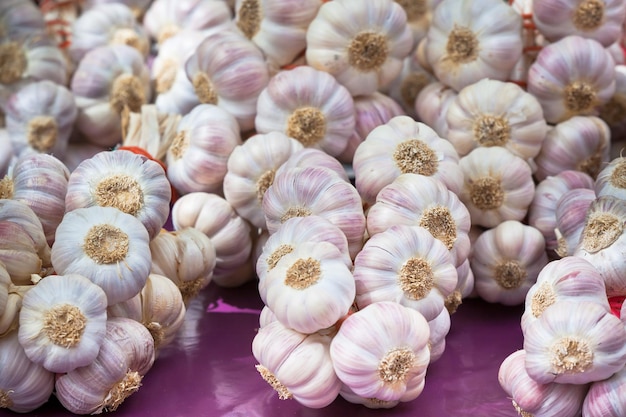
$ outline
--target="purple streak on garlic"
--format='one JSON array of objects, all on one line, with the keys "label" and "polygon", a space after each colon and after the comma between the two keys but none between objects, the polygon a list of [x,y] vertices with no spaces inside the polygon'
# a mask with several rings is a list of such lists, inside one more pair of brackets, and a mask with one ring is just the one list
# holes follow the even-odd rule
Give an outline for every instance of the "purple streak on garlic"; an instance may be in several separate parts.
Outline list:
[{"label": "purple streak on garlic", "polygon": [[493,227],[506,220],[516,220],[521,221],[526,215],[534,196],[535,189],[530,166],[526,161],[502,147],[477,147],[467,155],[461,158],[459,164],[463,172],[465,183],[459,198],[466,205],[471,215],[472,223],[485,227]]},{"label": "purple streak on garlic", "polygon": [[621,0],[579,0],[575,1],[559,0],[533,0],[533,15],[532,19],[538,30],[551,43],[570,35],[575,35],[596,40],[606,47],[620,39],[622,32],[622,27],[626,14],[626,4]]},{"label": "purple streak on garlic", "polygon": [[365,234],[365,216],[362,205],[362,201],[355,187],[341,178],[333,171],[327,168],[318,167],[290,168],[276,176],[273,183],[266,191],[262,204],[269,232],[274,233],[288,219],[294,217],[305,217],[311,215],[318,215],[326,219],[341,229],[347,237],[350,256],[352,260],[362,248]]},{"label": "purple streak on garlic", "polygon": [[66,212],[81,208],[95,206],[116,208],[122,212],[136,217],[146,229],[150,239],[154,238],[159,232],[167,220],[169,214],[171,194],[171,188],[164,171],[158,163],[126,150],[101,152],[88,159],[84,160],[70,175],[65,200]]},{"label": "purple streak on garlic", "polygon": [[240,216],[247,220],[257,228],[266,229],[265,217],[262,207],[263,197],[267,189],[272,183],[279,167],[285,163],[292,155],[303,148],[301,143],[277,131],[273,131],[266,134],[256,134],[235,147],[228,158],[225,175],[223,181],[223,190],[225,199],[230,203]]},{"label": "purple streak on garlic", "polygon": [[40,8],[35,3],[21,0],[4,0],[0,6],[0,36],[12,38],[30,34],[34,32],[42,34],[46,32],[46,26],[42,12]]},{"label": "purple streak on garlic", "polygon": [[213,104],[200,104],[182,118],[177,126],[177,134],[167,151],[166,160],[168,169],[167,176],[171,183],[180,193],[185,194],[193,192],[222,192],[224,178],[227,172],[227,162],[234,148],[242,143],[238,122],[232,114],[220,107]]},{"label": "purple streak on garlic", "polygon": [[585,222],[586,215],[589,207],[596,198],[594,190],[581,188],[568,191],[558,201],[555,212],[556,224],[556,228],[555,232],[558,240],[558,246],[555,251],[561,257],[572,256],[579,243],[581,235]]},{"label": "purple streak on garlic", "polygon": [[468,235],[470,227],[470,214],[468,210],[455,193],[447,189],[443,183],[433,178],[417,174],[406,173],[399,176],[379,192],[375,203],[369,209],[367,215],[367,231],[370,236],[383,232],[393,225],[399,224],[420,226],[428,230],[433,236],[444,244],[451,253],[454,266],[458,266],[467,259],[470,249],[470,243]]},{"label": "purple streak on garlic", "polygon": [[[626,137],[626,65],[623,64],[615,66],[616,87],[614,95],[610,98],[608,102],[601,106],[599,115],[610,127],[613,133],[612,137],[616,139]],[[626,56],[620,46],[620,53],[625,59]]]},{"label": "purple streak on garlic", "polygon": [[453,0],[444,0],[436,8],[426,37],[425,50],[427,60],[439,80],[457,91],[484,78],[506,81],[522,53],[522,18],[510,5],[498,0],[463,1]]},{"label": "purple streak on garlic", "polygon": [[251,226],[246,220],[239,216],[231,205],[222,197],[216,194],[200,192],[185,194],[173,204],[171,216],[174,230],[178,231],[186,227],[193,227],[199,229],[211,239],[216,251],[216,263],[213,274],[212,280],[219,285],[227,284],[230,273],[248,262],[252,249]]},{"label": "purple streak on garlic", "polygon": [[18,338],[27,356],[34,362],[55,373],[64,373],[90,364],[97,356],[105,337],[107,316],[107,296],[101,288],[82,275],[72,273],[64,275],[51,275],[41,280],[24,295],[19,318]]},{"label": "purple streak on garlic", "polygon": [[479,297],[491,303],[499,303],[505,305],[520,305],[524,303],[527,293],[532,285],[536,282],[538,274],[548,262],[543,235],[537,229],[514,220],[507,220],[482,233],[475,242],[470,262],[475,281],[475,289]]},{"label": "purple streak on garlic", "polygon": [[624,367],[626,363],[626,330],[619,318],[608,312],[604,306],[592,301],[562,300],[551,305],[544,310],[539,319],[529,324],[525,330],[523,347],[526,352],[525,366],[529,376],[538,383],[544,384],[549,383],[584,384],[605,379]]},{"label": "purple streak on garlic", "polygon": [[604,166],[597,176],[595,182],[594,188],[598,197],[603,196],[612,196],[626,201],[626,157],[617,157],[611,161],[608,165]]},{"label": "purple streak on garlic", "polygon": [[54,388],[54,373],[47,370],[42,366],[31,361],[24,352],[24,348],[19,343],[17,330],[0,338],[0,366],[2,370],[0,377],[0,411],[6,409],[18,413],[27,413],[32,412],[47,402],[51,396]]},{"label": "purple streak on garlic", "polygon": [[310,408],[323,408],[331,404],[336,398],[341,387],[341,382],[337,377],[333,368],[333,363],[329,353],[331,338],[317,333],[308,335],[297,332],[284,326],[277,320],[259,329],[252,342],[252,350],[254,358],[259,362],[255,367],[261,376],[278,394],[278,398],[282,400],[293,399],[304,406]]},{"label": "purple streak on garlic", "polygon": [[7,129],[13,145],[14,152],[19,155],[27,149],[39,152],[53,154],[58,158],[64,157],[69,140],[77,114],[77,109],[73,94],[66,87],[47,80],[30,83],[21,88],[10,97],[4,109]]},{"label": "purple streak on garlic", "polygon": [[594,180],[587,174],[583,172],[574,170],[563,170],[555,175],[549,176],[538,183],[536,187],[533,199],[528,211],[528,224],[539,230],[543,235],[546,241],[546,249],[553,250],[557,248],[558,244],[558,240],[555,233],[556,223],[555,211],[557,203],[564,193],[570,190],[579,188],[592,189],[594,185]]},{"label": "purple streak on garlic", "polygon": [[431,127],[441,138],[447,138],[448,134],[448,127],[446,118],[448,109],[458,94],[457,91],[438,81],[433,81],[422,89],[416,98],[415,105],[416,120],[420,121]]},{"label": "purple streak on garlic", "polygon": [[335,157],[346,149],[350,135],[354,132],[355,122],[355,112],[354,101],[347,89],[328,73],[308,66],[300,66],[290,70],[282,71],[273,76],[266,87],[259,96],[255,121],[256,132],[266,133],[278,131],[301,142],[304,147],[313,147],[322,150]]},{"label": "purple streak on garlic", "polygon": [[327,168],[336,173],[341,178],[350,183],[350,180],[346,168],[338,159],[319,149],[313,148],[302,148],[293,153],[276,171],[276,175],[280,175],[281,171],[288,170],[292,168],[320,167]]},{"label": "purple streak on garlic", "polygon": [[435,319],[444,309],[445,300],[454,290],[459,280],[452,256],[445,245],[433,237],[428,230],[418,226],[413,226],[398,224],[372,236],[366,242],[354,261],[354,278],[356,282],[356,302],[359,308],[381,301],[392,301],[420,312],[427,321]]},{"label": "purple streak on garlic", "polygon": [[578,256],[587,260],[595,266],[603,277],[605,282],[607,295],[611,296],[622,295],[626,293],[626,264],[624,260],[626,256],[626,205],[623,200],[609,196],[601,196],[592,202],[588,210],[579,244],[574,252],[574,256]]},{"label": "purple streak on garlic", "polygon": [[107,319],[106,328],[106,336],[98,355],[92,363],[57,377],[55,383],[56,396],[65,409],[75,414],[99,414],[105,411],[115,411],[126,399],[140,388],[143,377],[151,368],[155,359],[154,341],[148,330],[140,323],[131,319],[120,317]]},{"label": "purple streak on garlic", "polygon": [[382,189],[400,175],[410,173],[430,177],[440,181],[451,191],[458,194],[463,186],[463,174],[459,165],[459,157],[453,146],[446,140],[442,138],[432,129],[424,123],[418,122],[408,116],[396,116],[386,123],[373,129],[355,151],[353,162],[356,187],[365,202],[370,205],[374,204],[377,195]]},{"label": "purple streak on garlic", "polygon": [[255,124],[255,117],[257,113],[257,101],[262,91],[267,85],[270,79],[269,70],[262,53],[258,47],[240,33],[233,30],[225,30],[211,34],[198,45],[195,53],[189,57],[185,65],[186,74],[193,85],[200,103],[217,105],[231,114],[237,119],[242,133],[251,130]]},{"label": "purple streak on garlic", "polygon": [[594,116],[575,116],[557,124],[550,129],[547,134],[540,152],[534,160],[537,168],[533,175],[539,182],[549,176],[554,176],[565,170],[576,170],[581,171],[595,178],[605,163],[609,162],[610,156],[610,145],[611,133],[608,125],[601,118]]},{"label": "purple streak on garlic", "polygon": [[512,402],[514,408],[520,416],[563,417],[570,417],[579,416],[589,386],[585,384],[538,383],[529,376],[525,368],[526,351],[520,349],[508,355],[501,364],[498,371],[498,380],[500,385]]},{"label": "purple streak on garlic", "polygon": [[622,390],[626,388],[626,368],[622,368],[614,374],[605,380],[593,382],[590,386],[582,406],[582,412],[584,416],[611,417],[618,417],[626,414],[626,402],[623,395]]},{"label": "purple streak on garlic", "polygon": [[577,115],[597,115],[600,106],[608,102],[615,92],[615,64],[611,56],[601,44],[594,40],[573,35],[563,38],[542,48],[535,61],[530,67],[528,75],[528,92],[535,96],[542,106],[545,118],[548,123],[556,124]]},{"label": "purple streak on garlic", "polygon": [[340,380],[359,396],[384,401],[410,401],[418,397],[423,391],[426,371],[430,360],[430,351],[428,344],[430,333],[428,323],[421,314],[414,310],[389,300],[372,304],[346,318],[331,343],[330,351],[334,368]]},{"label": "purple streak on garlic", "polygon": [[82,134],[89,142],[103,146],[114,146],[122,141],[121,128],[121,113],[126,106],[132,112],[139,112],[142,105],[148,102],[151,96],[150,73],[142,55],[135,49],[126,45],[109,45],[96,48],[88,52],[78,64],[71,81],[71,89],[74,94],[79,111],[75,127],[78,133]]},{"label": "purple streak on garlic", "polygon": [[403,8],[397,3],[391,0],[378,0],[365,2],[358,0],[340,0],[325,3],[321,6],[318,13],[309,26],[306,37],[306,58],[308,65],[331,74],[355,96],[372,94],[376,91],[389,85],[401,72],[404,59],[410,54],[413,46],[413,34],[407,23],[407,16]]},{"label": "purple streak on garlic", "polygon": [[463,88],[449,106],[446,118],[448,133],[446,137],[454,146],[460,156],[464,156],[477,147],[503,146],[516,155],[526,160],[533,158],[539,153],[548,129],[541,106],[536,98],[514,83],[488,79],[484,79]]}]

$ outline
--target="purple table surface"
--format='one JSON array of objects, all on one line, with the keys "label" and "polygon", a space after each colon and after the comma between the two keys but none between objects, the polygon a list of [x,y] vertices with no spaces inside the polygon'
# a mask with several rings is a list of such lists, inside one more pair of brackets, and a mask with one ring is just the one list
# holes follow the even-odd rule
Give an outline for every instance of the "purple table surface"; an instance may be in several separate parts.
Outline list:
[{"label": "purple table surface", "polygon": [[[251,344],[258,326],[259,314],[263,304],[258,295],[255,281],[238,288],[220,288],[211,284],[189,305],[185,322],[175,341],[161,350],[152,368],[144,378],[142,387],[110,415],[120,417],[166,416],[171,417],[265,416],[338,417],[350,416],[489,417],[514,417],[518,415],[497,380],[498,369],[505,356],[522,347],[523,341],[519,323],[524,306],[510,307],[487,303],[478,299],[467,299],[452,317],[451,328],[446,338],[446,348],[442,357],[428,367],[424,392],[417,399],[386,410],[374,410],[348,402],[339,397],[330,405],[322,409],[311,409],[302,406],[294,400],[282,401],[257,373],[254,366],[256,362],[251,352]],[[54,417],[71,415],[52,397],[49,402],[29,416]]]}]

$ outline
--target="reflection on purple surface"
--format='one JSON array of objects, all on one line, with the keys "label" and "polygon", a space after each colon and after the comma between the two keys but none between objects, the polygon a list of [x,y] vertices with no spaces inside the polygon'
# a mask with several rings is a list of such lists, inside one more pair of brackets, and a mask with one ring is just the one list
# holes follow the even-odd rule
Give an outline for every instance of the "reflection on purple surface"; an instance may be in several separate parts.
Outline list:
[{"label": "reflection on purple surface", "polygon": [[[446,340],[446,349],[442,357],[428,368],[425,390],[417,399],[388,410],[371,410],[359,405],[349,403],[340,398],[324,409],[308,409],[291,400],[282,401],[257,373],[254,366],[256,362],[251,353],[251,344],[258,326],[258,316],[263,305],[256,290],[256,282],[250,282],[239,288],[219,288],[212,284],[188,307],[185,325],[175,341],[161,351],[153,367],[144,378],[142,388],[110,415],[122,417],[166,416],[171,417],[238,417],[276,416],[329,417],[359,416],[430,417],[513,417],[518,416],[497,380],[497,372],[500,364],[507,355],[522,347],[523,341],[519,323],[524,307],[507,307],[478,300],[467,300],[452,317],[452,325]],[[69,415],[54,398],[48,404],[30,415],[53,417]]]}]

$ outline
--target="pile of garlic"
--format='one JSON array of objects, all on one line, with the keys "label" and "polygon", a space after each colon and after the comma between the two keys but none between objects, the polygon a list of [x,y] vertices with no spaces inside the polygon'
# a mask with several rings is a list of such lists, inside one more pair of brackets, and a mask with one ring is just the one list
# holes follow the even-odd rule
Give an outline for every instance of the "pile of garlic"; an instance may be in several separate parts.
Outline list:
[{"label": "pile of garlic", "polygon": [[[323,408],[338,397],[372,408],[389,408],[418,397],[425,386],[428,365],[442,356],[452,315],[467,296],[505,305],[528,304],[522,327],[530,348],[504,368],[499,379],[519,412],[551,416],[523,401],[529,379],[551,398],[585,395],[590,379],[613,382],[626,361],[622,348],[611,348],[625,331],[608,312],[608,297],[626,296],[623,265],[625,162],[619,155],[626,126],[625,3],[621,0],[564,2],[560,0],[331,0],[212,0],[190,4],[176,0],[92,0],[76,2],[8,0],[0,9],[0,94],[0,204],[22,204],[0,220],[0,278],[0,362],[14,371],[0,374],[0,408],[33,411],[54,393],[68,410],[78,414],[115,410],[126,396],[137,390],[161,348],[173,340],[184,319],[185,307],[210,282],[231,288],[256,279],[264,307],[252,349],[259,373],[284,399],[291,398],[308,407]],[[541,323],[556,320],[572,334],[583,331],[570,301],[556,302],[556,267],[571,259],[588,264],[586,309],[611,329],[583,335],[586,339],[552,334]],[[105,369],[109,353],[129,364],[109,381],[93,381],[91,368]],[[548,381],[545,358],[548,339],[565,377]],[[616,395],[615,382],[593,389],[597,397]],[[96,402],[80,402],[83,387]],[[45,386],[32,396],[32,379]],[[553,293],[539,286],[555,281]],[[550,302],[566,309],[552,314]],[[163,230],[169,215],[173,231]],[[126,333],[142,335],[128,343]],[[100,302],[85,305],[87,295]]]}]

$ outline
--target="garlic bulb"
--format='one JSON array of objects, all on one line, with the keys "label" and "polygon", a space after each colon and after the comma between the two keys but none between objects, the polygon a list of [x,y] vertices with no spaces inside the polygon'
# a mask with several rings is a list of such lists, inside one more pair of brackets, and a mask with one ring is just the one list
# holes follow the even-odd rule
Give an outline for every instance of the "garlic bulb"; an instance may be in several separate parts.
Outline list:
[{"label": "garlic bulb", "polygon": [[588,210],[579,245],[574,252],[574,256],[582,257],[592,263],[602,275],[606,286],[607,296],[622,295],[626,292],[626,283],[623,278],[626,274],[626,264],[623,259],[626,254],[626,206],[623,200],[608,196],[602,196],[593,201]]},{"label": "garlic bulb", "polygon": [[90,50],[79,62],[71,81],[71,89],[74,94],[79,112],[75,125],[77,132],[83,135],[90,142],[104,146],[113,146],[122,141],[121,132],[121,113],[127,106],[130,111],[139,112],[142,106],[151,99],[150,73],[142,55],[135,49],[126,45],[107,45]]},{"label": "garlic bulb", "polygon": [[547,134],[540,152],[534,161],[537,167],[534,176],[540,181],[550,176],[556,175],[565,170],[577,170],[587,173],[594,179],[605,163],[609,162],[610,156],[610,141],[611,135],[609,127],[603,120],[595,116],[574,116],[557,124],[550,129]]},{"label": "garlic bulb", "polygon": [[423,123],[417,122],[408,116],[396,116],[386,123],[373,129],[355,151],[353,159],[353,167],[356,187],[365,202],[370,205],[376,201],[376,197],[383,187],[389,184],[396,178],[402,174],[410,173],[430,177],[440,181],[451,191],[458,194],[463,186],[463,175],[459,166],[459,157],[453,146],[446,140],[438,136],[435,131]]},{"label": "garlic bulb", "polygon": [[69,141],[65,156],[61,160],[70,173],[75,170],[77,166],[85,160],[95,156],[97,153],[110,150],[110,147],[102,146],[91,143],[87,141]]},{"label": "garlic bulb", "polygon": [[594,188],[597,196],[613,196],[626,201],[626,157],[619,157],[612,160],[608,165],[604,166],[597,176],[595,181]]},{"label": "garlic bulb", "polygon": [[133,14],[137,20],[141,22],[148,7],[149,7],[153,0],[83,0],[81,3],[81,7],[83,11],[92,8],[97,5],[104,4],[117,3],[121,3],[125,5],[130,8]]},{"label": "garlic bulb", "polygon": [[538,320],[529,324],[525,330],[523,347],[526,352],[525,366],[529,376],[538,383],[544,384],[553,382],[560,383],[585,384],[605,379],[624,367],[626,363],[626,331],[620,319],[608,312],[605,307],[595,302],[572,300],[562,300],[553,304],[545,309]]},{"label": "garlic bulb", "polygon": [[451,0],[443,0],[435,9],[426,37],[425,50],[427,60],[438,80],[457,91],[484,78],[499,80],[506,80],[522,53],[521,18],[509,5],[498,0],[463,1]]},{"label": "garlic bulb", "polygon": [[501,223],[495,227],[484,232],[475,241],[470,262],[475,281],[475,289],[479,297],[489,302],[507,305],[518,305],[523,304],[530,287],[536,282],[538,274],[548,262],[543,235],[537,229],[514,220],[508,220]]},{"label": "garlic bulb", "polygon": [[335,77],[339,83],[345,86],[353,96],[367,95],[387,86],[401,73],[403,60],[409,55],[413,46],[413,38],[411,30],[407,24],[407,15],[399,4],[391,0],[378,0],[365,2],[357,0],[341,0],[325,3],[319,8],[319,12],[309,25],[306,36],[306,62],[312,67],[329,73]]},{"label": "garlic bulb", "polygon": [[349,137],[353,133],[355,125],[355,114],[354,101],[348,90],[329,74],[308,66],[299,66],[293,69],[280,72],[273,76],[259,96],[255,121],[256,132],[266,133],[278,131],[301,142],[304,147],[314,147],[322,150],[334,157],[338,156],[347,146]]},{"label": "garlic bulb", "polygon": [[126,398],[136,392],[140,387],[143,376],[151,369],[155,359],[154,343],[152,337],[146,328],[140,323],[131,319],[119,317],[107,319],[106,336],[96,359],[90,364],[57,377],[55,383],[55,395],[63,406],[69,411],[75,414],[98,414],[104,411],[115,411],[123,402]]},{"label": "garlic bulb", "polygon": [[200,104],[182,118],[178,124],[176,136],[166,154],[167,176],[174,187],[183,194],[194,192],[212,192],[221,193],[224,178],[226,174],[228,159],[234,148],[242,143],[239,126],[236,118],[225,110],[213,104]]},{"label": "garlic bulb", "polygon": [[70,174],[65,201],[67,212],[80,208],[96,206],[105,207],[112,207],[137,218],[146,229],[150,239],[154,238],[164,225],[168,217],[171,194],[170,186],[164,171],[158,163],[143,156],[127,151],[119,150],[101,152],[83,162]]},{"label": "garlic bulb", "polygon": [[4,199],[0,199],[0,221],[9,221],[21,226],[32,240],[37,253],[41,259],[42,266],[46,268],[50,267],[50,249],[40,220],[35,213],[25,202],[18,200]]},{"label": "garlic bulb", "polygon": [[513,406],[519,415],[523,416],[527,415],[539,417],[571,417],[580,416],[582,405],[589,387],[585,384],[538,383],[529,376],[525,368],[526,351],[520,349],[508,355],[501,364],[498,371],[498,380],[500,385],[512,402]]},{"label": "garlic bulb", "polygon": [[107,316],[106,310],[107,296],[101,288],[83,276],[71,273],[66,275],[51,275],[41,280],[24,295],[20,312],[18,334],[20,343],[24,349],[26,354],[32,361],[41,365],[51,372],[64,373],[89,364],[96,358],[105,337]]},{"label": "garlic bulb", "polygon": [[304,406],[311,408],[323,408],[333,402],[337,396],[341,387],[341,383],[335,373],[329,351],[331,337],[317,333],[308,335],[297,332],[284,326],[279,321],[274,321],[260,328],[252,342],[252,352],[255,359],[259,362],[255,367],[261,376],[277,393],[281,400],[293,399]]},{"label": "garlic bulb", "polygon": [[367,214],[367,231],[370,236],[383,232],[393,225],[400,224],[420,226],[428,230],[433,236],[444,244],[451,253],[455,267],[464,262],[469,255],[470,245],[468,234],[470,227],[470,213],[466,207],[453,192],[449,191],[443,183],[433,178],[417,174],[400,174],[391,184],[384,187],[379,193],[375,204],[370,207]]},{"label": "garlic bulb", "polygon": [[622,27],[626,14],[626,4],[619,0],[579,0],[574,2],[559,0],[534,0],[532,19],[538,30],[549,41],[553,42],[569,35],[575,35],[596,40],[606,47],[620,39],[622,32]]},{"label": "garlic bulb", "polygon": [[177,128],[182,116],[178,114],[171,114],[160,112],[155,104],[146,104],[141,106],[140,112],[136,112],[124,111],[122,125],[123,137],[122,146],[115,149],[120,150],[129,150],[154,160],[160,164],[164,170],[167,168],[164,163],[167,151],[175,138]]},{"label": "garlic bulb", "polygon": [[607,102],[613,95],[615,91],[615,64],[610,55],[602,45],[595,40],[573,35],[569,35],[542,48],[535,61],[530,67],[528,75],[528,92],[535,96],[542,106],[545,118],[548,123],[556,124],[576,115],[597,115],[599,107]]},{"label": "garlic bulb", "polygon": [[287,136],[280,132],[276,131],[265,134],[255,134],[240,145],[236,146],[228,157],[226,172],[223,181],[223,190],[225,199],[230,203],[240,216],[247,220],[256,227],[266,229],[265,218],[262,208],[263,197],[267,189],[272,183],[277,169],[297,151],[303,148],[302,144],[296,140]]},{"label": "garlic bulb", "polygon": [[418,120],[431,127],[440,137],[447,138],[448,134],[448,127],[446,118],[449,107],[459,93],[455,90],[438,81],[433,81],[422,89],[418,95],[415,102],[415,112]]},{"label": "garlic bulb", "polygon": [[0,220],[0,262],[4,264],[14,285],[28,285],[32,283],[31,279],[33,274],[42,275],[46,275],[45,267],[39,253],[39,249],[29,233],[24,227],[15,222],[7,220]]},{"label": "garlic bulb", "polygon": [[514,83],[488,79],[483,79],[463,88],[451,103],[446,118],[448,129],[447,139],[452,143],[460,156],[464,156],[478,146],[503,146],[516,155],[526,160],[533,158],[540,152],[544,138],[548,130],[548,126],[543,116],[543,111],[537,99]]},{"label": "garlic bulb", "polygon": [[268,84],[270,77],[269,70],[262,53],[258,47],[240,33],[233,30],[224,30],[210,35],[199,44],[194,54],[186,61],[185,68],[188,77],[194,87],[197,97],[201,103],[217,105],[231,114],[236,118],[242,132],[250,130],[254,127],[257,110],[257,101],[260,93]]},{"label": "garlic bulb", "polygon": [[27,149],[53,154],[58,158],[63,158],[77,114],[76,104],[73,95],[66,87],[47,80],[43,80],[26,85],[11,96],[4,110],[7,129],[12,142],[14,152],[18,155]]},{"label": "garlic bulb", "polygon": [[582,258],[573,256],[568,256],[549,262],[539,273],[535,283],[527,292],[524,312],[521,318],[521,326],[523,333],[529,324],[539,319],[546,308],[560,300],[583,301],[591,301],[599,304],[609,311],[609,306],[606,294],[606,288],[602,277],[596,268],[590,263]]},{"label": "garlic bulb", "polygon": [[426,370],[430,359],[430,351],[428,347],[429,331],[428,323],[421,314],[414,310],[390,301],[384,301],[371,304],[346,318],[331,343],[330,352],[334,368],[340,380],[359,396],[385,401],[411,401],[420,395],[424,387]]},{"label": "garlic bulb", "polygon": [[307,167],[305,168],[293,168],[283,171],[275,177],[274,182],[266,191],[262,205],[264,211],[269,232],[273,233],[288,219],[294,217],[305,217],[311,215],[318,215],[326,219],[341,229],[347,238],[350,255],[353,259],[362,247],[365,233],[365,217],[360,196],[355,187],[327,168]]},{"label": "garlic bulb", "polygon": [[249,39],[260,48],[271,66],[280,67],[290,63],[306,48],[306,35],[308,26],[315,16],[323,2],[322,0],[236,0],[235,5],[235,13],[234,21],[239,30]]},{"label": "garlic bulb", "polygon": [[503,147],[478,147],[460,159],[459,164],[464,175],[465,181],[460,198],[470,212],[473,224],[485,227],[493,227],[506,220],[516,220],[521,221],[526,215],[534,196],[535,189],[530,166],[522,158],[515,155]]},{"label": "garlic bulb", "polygon": [[46,29],[46,24],[43,17],[42,12],[37,5],[31,2],[25,2],[21,0],[5,0],[0,6],[0,31],[3,35],[11,38],[17,36],[34,32],[43,33]]},{"label": "garlic bulb", "polygon": [[72,32],[72,41],[68,49],[71,59],[77,64],[90,51],[96,48],[107,45],[126,45],[139,51],[143,57],[147,57],[150,45],[148,36],[143,28],[138,22],[131,8],[124,3],[112,2],[113,3],[98,4],[83,11],[73,23],[71,28]]},{"label": "garlic bulb", "polygon": [[[626,64],[622,63],[615,66],[616,87],[614,95],[610,98],[608,102],[601,106],[599,116],[610,126],[612,131],[616,133],[612,135],[615,138],[622,137],[626,131],[626,121],[623,116],[626,112]],[[626,55],[620,46],[620,53],[626,61]]]},{"label": "garlic bulb", "polygon": [[19,343],[17,330],[0,338],[0,366],[2,370],[0,377],[0,410],[7,409],[17,413],[27,413],[35,410],[47,402],[51,396],[54,388],[54,374],[38,364],[31,361],[24,352],[24,348]]},{"label": "garlic bulb", "polygon": [[336,158],[331,156],[327,153],[319,149],[313,148],[303,148],[294,152],[284,163],[280,165],[276,171],[276,175],[280,175],[281,171],[285,171],[293,168],[320,167],[329,169],[337,174],[340,178],[345,180],[346,182],[350,182],[349,171],[350,167],[343,164]]},{"label": "garlic bulb", "polygon": [[559,199],[555,210],[556,228],[555,232],[557,236],[558,245],[555,251],[561,257],[573,255],[575,250],[579,243],[581,235],[585,222],[586,215],[589,207],[596,198],[595,190],[587,189],[575,189],[567,192]]},{"label": "garlic bulb", "polygon": [[185,227],[175,231],[161,231],[150,243],[150,249],[152,257],[151,273],[169,278],[177,287],[182,295],[183,302],[188,305],[191,300],[197,296],[200,290],[204,288],[210,283],[216,264],[216,250],[211,239],[200,230],[194,227]]},{"label": "garlic bulb", "polygon": [[381,301],[392,301],[414,309],[421,313],[428,322],[434,319],[444,310],[445,299],[450,295],[457,285],[458,277],[452,256],[445,245],[422,227],[398,224],[370,237],[354,260],[354,279],[356,283],[356,303],[359,308]]},{"label": "garlic bulb", "polygon": [[124,301],[136,295],[143,287],[150,271],[151,261],[148,232],[137,218],[112,207],[91,206],[86,208],[78,208],[66,213],[58,227],[51,255],[53,265],[57,274],[79,274],[88,278],[103,289],[107,296],[108,305]]},{"label": "garlic bulb", "polygon": [[591,383],[588,391],[583,403],[582,410],[583,416],[616,417],[626,414],[626,404],[621,393],[626,383],[626,368],[622,368],[610,377],[604,380]]}]

